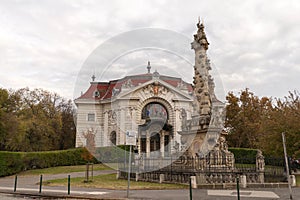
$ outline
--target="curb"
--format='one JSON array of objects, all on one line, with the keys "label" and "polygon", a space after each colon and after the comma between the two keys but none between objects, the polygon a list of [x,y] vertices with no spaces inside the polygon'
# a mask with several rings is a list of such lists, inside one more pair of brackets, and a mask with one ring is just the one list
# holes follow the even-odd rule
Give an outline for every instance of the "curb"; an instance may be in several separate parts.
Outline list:
[{"label": "curb", "polygon": [[[75,195],[68,195],[50,194],[44,193],[40,194],[27,192],[12,192],[0,191],[0,194],[8,194],[16,196],[21,196],[32,197],[39,198],[37,197],[55,198],[73,199],[77,199],[94,200],[129,200],[126,198],[115,198],[103,197],[105,198],[100,197],[96,197],[85,195],[87,196]],[[131,199],[130,197],[129,199]]]}]

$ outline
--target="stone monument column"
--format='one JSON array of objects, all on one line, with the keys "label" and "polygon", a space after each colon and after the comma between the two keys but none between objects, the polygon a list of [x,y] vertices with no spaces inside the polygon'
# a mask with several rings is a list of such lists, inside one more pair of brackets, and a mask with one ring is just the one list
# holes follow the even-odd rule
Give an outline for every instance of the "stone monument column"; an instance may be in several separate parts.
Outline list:
[{"label": "stone monument column", "polygon": [[211,70],[210,64],[206,53],[209,44],[204,31],[204,25],[199,21],[197,24],[198,29],[196,34],[194,36],[194,40],[191,44],[191,48],[195,51],[195,59],[194,72],[193,91],[194,95],[192,119],[190,120],[182,119],[182,131],[178,132],[181,136],[181,142],[183,145],[188,144],[188,140],[191,144],[187,151],[188,155],[193,157],[196,156],[195,148],[193,148],[194,144],[197,144],[198,148],[202,146],[203,140],[209,129],[210,122],[212,110],[212,101],[210,92],[209,81],[209,70]]},{"label": "stone monument column", "polygon": [[[209,59],[207,57],[206,51],[208,50],[208,46],[209,44],[207,40],[206,35],[204,31],[204,25],[199,21],[197,25],[198,29],[197,34],[194,35],[194,40],[191,44],[191,48],[194,49],[195,53],[194,79],[193,84],[194,82],[194,94],[196,99],[195,103],[196,109],[196,113],[197,113],[203,116],[207,116],[209,119],[211,112],[211,101],[208,81],[209,79],[209,70],[211,70],[209,63]],[[209,123],[210,119],[208,122]]]}]

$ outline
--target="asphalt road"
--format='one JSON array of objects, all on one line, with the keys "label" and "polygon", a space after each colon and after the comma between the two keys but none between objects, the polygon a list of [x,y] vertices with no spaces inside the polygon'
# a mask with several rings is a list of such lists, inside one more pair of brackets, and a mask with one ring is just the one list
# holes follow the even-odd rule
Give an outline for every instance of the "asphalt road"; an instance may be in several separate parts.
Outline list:
[{"label": "asphalt road", "polygon": [[[18,182],[17,191],[13,193],[14,185],[14,176],[10,176],[8,177],[0,178],[0,199],[6,200],[35,199],[127,199],[126,190],[113,190],[90,188],[75,188],[71,186],[71,194],[68,196],[66,187],[43,187],[41,195],[39,192],[39,176],[18,176]],[[130,199],[140,199],[167,200],[171,199],[178,200],[190,200],[190,195],[189,190],[179,190],[131,190],[129,195]],[[240,192],[240,200],[271,200],[273,199],[288,200],[291,198],[290,197],[288,188],[258,188],[242,189]],[[192,192],[193,200],[216,200],[214,199],[228,200],[237,199],[237,194],[236,190],[222,190],[200,189],[193,189]],[[42,180],[47,180],[61,178],[66,178],[69,174],[58,174],[56,175],[44,175]],[[300,200],[300,187],[292,188],[293,200]],[[85,172],[80,172],[78,173],[70,173],[71,177],[83,177]],[[94,175],[112,173],[115,171],[109,170],[105,171],[96,171]],[[28,194],[25,196],[22,194]]]}]

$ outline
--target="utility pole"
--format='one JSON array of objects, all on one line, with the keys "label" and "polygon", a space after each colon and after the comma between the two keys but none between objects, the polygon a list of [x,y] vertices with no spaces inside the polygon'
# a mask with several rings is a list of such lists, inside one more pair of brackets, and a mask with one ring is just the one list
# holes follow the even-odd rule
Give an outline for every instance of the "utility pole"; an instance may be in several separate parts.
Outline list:
[{"label": "utility pole", "polygon": [[132,149],[132,145],[130,145],[129,159],[128,166],[128,178],[127,193],[127,198],[129,198],[130,183],[130,179],[131,167],[131,160],[132,152],[131,154]]},{"label": "utility pole", "polygon": [[285,135],[283,131],[282,133],[282,138],[283,142],[284,154],[286,166],[286,170],[288,181],[288,185],[289,189],[290,197],[291,200],[293,199],[292,195],[291,182],[289,170],[288,157],[287,158],[286,144]]}]

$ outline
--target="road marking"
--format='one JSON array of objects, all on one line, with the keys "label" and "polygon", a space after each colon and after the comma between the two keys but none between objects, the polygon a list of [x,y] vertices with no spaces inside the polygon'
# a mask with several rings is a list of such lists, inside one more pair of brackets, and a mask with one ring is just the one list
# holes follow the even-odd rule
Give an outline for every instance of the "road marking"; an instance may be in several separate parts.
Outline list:
[{"label": "road marking", "polygon": [[[242,190],[244,191],[240,191],[240,197],[248,197],[265,198],[279,198],[279,196],[273,192],[269,191],[246,191]],[[208,195],[217,196],[229,196],[236,197],[237,195],[237,191],[235,190],[208,190],[207,193]]]},{"label": "road marking", "polygon": [[[92,191],[91,192],[85,191],[73,191],[71,190],[70,194],[83,194],[100,195],[107,194],[108,192]],[[67,193],[67,191],[65,190],[61,190],[47,189],[43,189],[42,192],[46,192],[61,193]],[[29,188],[17,188],[17,192],[22,191],[34,192],[38,192],[38,190],[37,189]],[[10,187],[0,187],[0,190],[12,190],[12,188]]]}]

